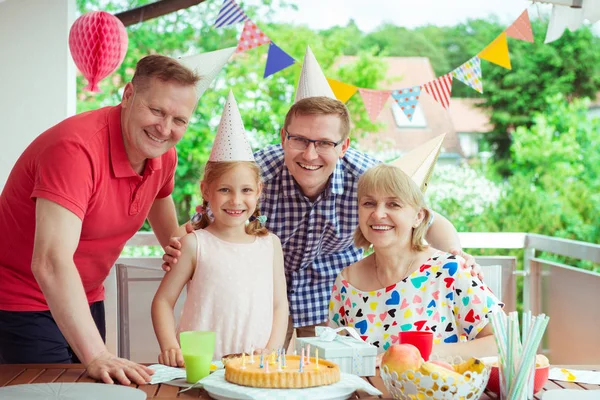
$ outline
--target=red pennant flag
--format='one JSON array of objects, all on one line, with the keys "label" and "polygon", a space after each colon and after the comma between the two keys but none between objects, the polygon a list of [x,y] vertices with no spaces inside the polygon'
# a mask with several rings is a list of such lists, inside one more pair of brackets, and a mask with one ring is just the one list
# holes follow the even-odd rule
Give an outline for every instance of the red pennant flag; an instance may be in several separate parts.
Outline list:
[{"label": "red pennant flag", "polygon": [[377,90],[358,88],[359,91],[362,97],[365,107],[370,118],[374,123],[383,108],[392,91],[390,90]]},{"label": "red pennant flag", "polygon": [[533,43],[534,39],[529,16],[527,8],[505,31],[508,36],[516,39],[525,41]]},{"label": "red pennant flag", "polygon": [[427,93],[434,97],[435,100],[439,103],[446,109],[448,109],[451,95],[452,85],[453,78],[451,73],[449,73],[425,84],[422,87]]},{"label": "red pennant flag", "polygon": [[252,21],[248,19],[246,21],[237,46],[236,53],[240,53],[271,42],[271,39]]}]

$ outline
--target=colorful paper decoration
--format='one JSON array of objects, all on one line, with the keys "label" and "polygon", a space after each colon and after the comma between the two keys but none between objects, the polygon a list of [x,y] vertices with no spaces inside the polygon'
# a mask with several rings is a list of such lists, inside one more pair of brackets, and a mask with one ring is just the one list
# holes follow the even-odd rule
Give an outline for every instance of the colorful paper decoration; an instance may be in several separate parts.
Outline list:
[{"label": "colorful paper decoration", "polygon": [[477,55],[482,59],[486,60],[510,70],[511,66],[510,58],[508,50],[507,35],[504,31],[482,51]]},{"label": "colorful paper decoration", "polygon": [[456,78],[478,92],[483,94],[481,63],[479,57],[475,56],[473,58],[454,70],[451,75]]},{"label": "colorful paper decoration", "polygon": [[336,98],[345,104],[354,94],[358,89],[356,86],[350,85],[334,79],[328,78],[327,77],[327,81]]},{"label": "colorful paper decoration", "polygon": [[72,25],[69,35],[69,48],[74,61],[77,67],[88,81],[88,85],[83,88],[92,92],[100,92],[98,82],[113,72],[121,65],[128,48],[128,39],[127,32],[122,22],[112,14],[102,11],[93,11],[81,15]]},{"label": "colorful paper decoration", "polygon": [[230,89],[223,111],[209,159],[209,161],[216,162],[243,161],[255,161],[251,147],[248,141],[241,115],[238,108],[235,97]]},{"label": "colorful paper decoration", "polygon": [[295,60],[284,51],[271,41],[269,45],[267,60],[265,67],[264,78],[265,78],[286,68],[294,64]]},{"label": "colorful paper decoration", "polygon": [[216,20],[214,26],[218,28],[228,26],[248,19],[247,15],[244,12],[237,3],[233,0],[224,0]]},{"label": "colorful paper decoration", "polygon": [[307,46],[300,76],[296,91],[294,103],[302,99],[309,97],[323,96],[336,99],[336,97],[326,78],[311,49],[310,46]]},{"label": "colorful paper decoration", "polygon": [[583,24],[584,16],[583,8],[574,8],[563,6],[558,6],[554,5],[552,11],[544,43],[546,44],[559,39],[567,28],[573,32],[579,28]]},{"label": "colorful paper decoration", "polygon": [[450,100],[452,88],[452,82],[453,78],[451,72],[438,78],[423,85],[422,84],[422,88],[429,94],[439,103],[446,109],[448,109],[450,105]]},{"label": "colorful paper decoration", "polygon": [[238,53],[246,51],[260,46],[271,42],[270,38],[252,21],[250,19],[246,19],[242,33],[240,37],[236,51]]},{"label": "colorful paper decoration", "polygon": [[526,41],[532,43],[534,42],[534,38],[530,21],[527,8],[505,31],[508,37],[511,37],[520,40]]},{"label": "colorful paper decoration", "polygon": [[366,109],[371,121],[375,122],[380,113],[384,106],[392,91],[390,90],[374,90],[370,89],[358,88],[363,100]]},{"label": "colorful paper decoration", "polygon": [[392,91],[391,95],[410,122],[411,122],[418,103],[421,90],[421,86],[414,86],[414,87],[397,90]]},{"label": "colorful paper decoration", "polygon": [[237,47],[230,47],[211,52],[188,56],[179,59],[180,62],[189,68],[196,71],[201,77],[200,81],[196,85],[197,99],[199,99],[215,78],[224,66],[228,62]]}]

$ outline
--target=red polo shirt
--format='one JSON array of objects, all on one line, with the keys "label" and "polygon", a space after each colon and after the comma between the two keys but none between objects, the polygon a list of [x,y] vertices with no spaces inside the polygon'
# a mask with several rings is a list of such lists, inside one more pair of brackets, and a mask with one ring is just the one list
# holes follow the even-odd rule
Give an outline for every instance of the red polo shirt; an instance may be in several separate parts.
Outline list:
[{"label": "red polo shirt", "polygon": [[104,299],[104,281],[125,244],[142,226],[155,199],[168,196],[173,190],[175,169],[177,162],[175,148],[158,158],[149,160],[141,176],[133,170],[125,152],[120,123],[121,107],[117,106],[83,113],[67,119],[44,132],[31,143],[15,164],[0,197],[0,310],[15,311],[34,311],[49,310],[44,296],[31,271],[35,226],[35,199],[39,197],[53,201],[77,215],[83,221],[79,244],[74,255],[74,261],[82,280],[89,304]]}]

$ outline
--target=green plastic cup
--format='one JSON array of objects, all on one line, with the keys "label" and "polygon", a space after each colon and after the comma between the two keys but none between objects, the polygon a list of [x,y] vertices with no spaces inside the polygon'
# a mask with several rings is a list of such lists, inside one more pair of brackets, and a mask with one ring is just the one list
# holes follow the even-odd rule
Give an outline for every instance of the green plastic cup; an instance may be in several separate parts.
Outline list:
[{"label": "green plastic cup", "polygon": [[192,384],[209,375],[211,362],[213,357],[215,345],[215,332],[207,331],[186,331],[180,333],[180,344],[185,364],[186,376],[186,381]]}]

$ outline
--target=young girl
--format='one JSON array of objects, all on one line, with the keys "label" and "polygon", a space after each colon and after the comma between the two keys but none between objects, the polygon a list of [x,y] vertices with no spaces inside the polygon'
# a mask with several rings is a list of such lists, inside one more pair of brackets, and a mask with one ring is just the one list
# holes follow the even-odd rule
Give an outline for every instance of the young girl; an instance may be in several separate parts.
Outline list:
[{"label": "young girl", "polygon": [[[152,320],[160,347],[159,363],[171,366],[183,366],[183,359],[178,341],[178,332],[193,330],[216,331],[214,359],[218,360],[224,355],[258,349],[275,349],[283,345],[287,327],[288,307],[281,246],[279,239],[264,228],[257,204],[261,190],[259,171],[247,142],[235,100],[230,93],[201,185],[203,199],[202,218],[194,223],[197,230],[183,237],[180,260],[163,279],[152,303]],[[183,288],[187,283],[187,295],[179,324],[175,329],[173,308]],[[209,206],[212,218],[205,212]]]},{"label": "young girl", "polygon": [[[431,248],[423,242],[429,216],[422,194],[415,182],[399,168],[383,164],[369,169],[358,181],[359,223],[354,239],[357,246],[367,249],[372,245],[374,253],[344,269],[337,277],[330,300],[329,317],[331,327],[353,326],[364,339],[378,347],[380,353],[399,341],[399,331],[433,331],[434,341],[433,352],[441,356],[480,356],[497,354],[488,315],[493,312],[501,312],[502,305],[494,295],[477,277],[473,277],[463,258]],[[472,340],[465,343],[459,341],[461,334]]]}]

